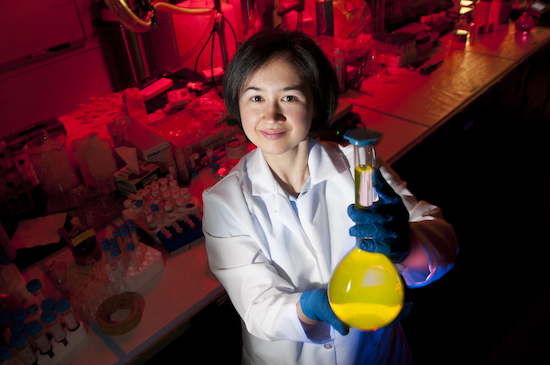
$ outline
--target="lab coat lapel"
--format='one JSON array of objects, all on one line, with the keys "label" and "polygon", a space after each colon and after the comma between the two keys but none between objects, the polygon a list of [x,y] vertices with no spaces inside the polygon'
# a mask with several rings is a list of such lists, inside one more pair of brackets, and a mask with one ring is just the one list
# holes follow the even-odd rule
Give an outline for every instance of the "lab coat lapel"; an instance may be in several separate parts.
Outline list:
[{"label": "lab coat lapel", "polygon": [[309,192],[298,199],[298,204],[301,224],[309,239],[318,259],[324,283],[329,281],[331,274],[331,255],[329,215],[325,197],[327,193],[326,190],[326,181],[342,172],[347,170],[347,166],[343,161],[343,157],[332,156],[319,144],[311,140],[308,162],[310,173],[311,188]]},{"label": "lab coat lapel", "polygon": [[297,237],[307,240],[307,238],[286,194],[275,179],[260,149],[257,149],[256,152],[248,162],[247,168],[251,176],[252,186],[252,195],[261,196],[266,203],[267,209],[271,210],[270,215],[275,217],[283,224]]}]

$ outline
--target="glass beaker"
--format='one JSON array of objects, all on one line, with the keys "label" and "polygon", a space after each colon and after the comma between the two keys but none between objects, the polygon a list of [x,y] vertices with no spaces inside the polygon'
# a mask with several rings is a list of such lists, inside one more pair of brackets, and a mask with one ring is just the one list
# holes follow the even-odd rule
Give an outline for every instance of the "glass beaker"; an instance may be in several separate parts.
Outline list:
[{"label": "glass beaker", "polygon": [[49,135],[45,130],[42,136],[37,137],[29,141],[25,146],[25,150],[27,153],[44,191],[50,197],[67,194],[71,191],[70,190],[80,184],[80,179],[76,167],[72,161],[68,152],[65,147],[66,135],[61,135],[54,137]]},{"label": "glass beaker", "polygon": [[117,209],[115,201],[113,197],[112,184],[112,178],[102,177],[91,179],[87,184],[88,188],[87,196],[88,200],[88,209],[93,211],[94,217],[95,215],[104,216],[111,216]]},{"label": "glass beaker", "polygon": [[[374,330],[388,325],[395,319],[402,309],[404,298],[404,289],[402,280],[389,258],[383,254],[364,251],[356,247],[345,257],[335,270],[328,287],[328,296],[331,307],[339,319],[350,326],[364,330]],[[354,145],[355,165],[356,209],[368,207],[376,200],[376,194],[373,187],[372,176],[373,169],[376,165],[375,143],[381,138],[381,133],[367,129],[360,128],[347,131],[344,137]]]}]

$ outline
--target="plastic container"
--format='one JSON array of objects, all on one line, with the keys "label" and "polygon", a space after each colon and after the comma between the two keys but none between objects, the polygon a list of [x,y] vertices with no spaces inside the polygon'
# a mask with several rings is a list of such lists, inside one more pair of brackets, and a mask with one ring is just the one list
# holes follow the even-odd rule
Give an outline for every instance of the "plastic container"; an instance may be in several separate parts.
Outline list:
[{"label": "plastic container", "polygon": [[26,288],[28,292],[32,295],[38,305],[47,298],[46,297],[43,292],[42,288],[42,284],[39,279],[32,279],[26,284]]},{"label": "plastic container", "polygon": [[55,300],[51,298],[46,298],[40,305],[40,307],[42,311],[45,311],[49,309],[53,309],[55,304]]},{"label": "plastic container", "polygon": [[54,356],[52,349],[52,345],[50,341],[47,337],[43,329],[42,323],[41,325],[39,321],[33,321],[27,324],[25,328],[25,332],[28,338],[33,340],[32,341],[43,356],[47,354],[50,358]]},{"label": "plastic container", "polygon": [[97,263],[101,257],[101,251],[98,246],[95,231],[82,225],[78,217],[74,217],[70,220],[74,230],[71,231],[71,238],[70,249],[76,263],[81,266],[88,266],[87,262],[89,258],[93,259]]},{"label": "plastic container", "polygon": [[35,304],[33,304],[27,308],[28,317],[27,317],[29,321],[38,320],[39,320],[38,306]]},{"label": "plastic container", "polygon": [[59,313],[67,327],[69,331],[73,331],[79,328],[79,323],[75,316],[73,310],[72,312],[71,306],[69,300],[65,298],[60,298],[55,304],[55,310]]},{"label": "plastic container", "polygon": [[28,315],[28,314],[25,308],[19,307],[21,308],[18,308],[12,312],[12,319],[14,322],[17,321],[24,321],[27,319]]},{"label": "plastic container", "polygon": [[47,326],[55,342],[61,342],[67,345],[66,336],[65,332],[62,327],[60,323],[57,319],[57,312],[53,309],[48,309],[41,314],[40,318],[43,324]]},{"label": "plastic container", "polygon": [[[400,276],[387,256],[379,253],[370,253],[355,247],[342,261],[335,270],[329,283],[328,292],[329,302],[334,312],[342,321],[350,326],[363,330],[373,330],[386,326],[394,320],[402,309],[404,296],[404,286]],[[371,175],[376,162],[374,146],[382,135],[374,131],[359,128],[347,131],[344,137],[354,145],[355,163],[356,208],[360,209],[371,205],[375,199],[375,193],[373,188]]]},{"label": "plastic container", "polygon": [[10,346],[15,350],[26,365],[32,365],[37,364],[37,360],[36,356],[31,347],[23,331],[18,333],[14,334],[10,337]]},{"label": "plastic container", "polygon": [[0,346],[0,365],[19,365],[19,364],[16,359],[12,356],[12,353],[9,347],[5,345],[1,345],[3,346]]},{"label": "plastic container", "polygon": [[63,135],[52,139],[45,131],[43,136],[37,137],[27,143],[24,148],[27,153],[44,191],[50,197],[68,194],[71,190],[80,184],[80,178],[77,172],[76,166],[73,162],[65,146],[66,137]]},{"label": "plastic container", "polygon": [[11,325],[10,328],[10,333],[13,334],[20,332],[23,332],[24,329],[26,324],[23,320],[14,320]]},{"label": "plastic container", "polygon": [[[113,174],[118,170],[112,151],[111,146],[109,141],[100,139],[98,134],[94,132],[89,134],[87,137],[87,145],[84,150],[85,159],[90,171],[92,178],[97,178],[104,177],[112,179]],[[113,184],[114,186],[114,179]]]}]

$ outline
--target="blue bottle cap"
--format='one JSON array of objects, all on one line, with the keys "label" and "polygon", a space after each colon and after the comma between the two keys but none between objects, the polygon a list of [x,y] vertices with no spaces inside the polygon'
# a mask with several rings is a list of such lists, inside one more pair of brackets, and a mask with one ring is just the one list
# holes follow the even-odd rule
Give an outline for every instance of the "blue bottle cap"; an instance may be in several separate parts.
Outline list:
[{"label": "blue bottle cap", "polygon": [[22,332],[18,332],[14,334],[13,333],[9,340],[11,347],[16,348],[22,346],[26,341],[26,337],[24,333]]},{"label": "blue bottle cap", "polygon": [[113,234],[115,237],[120,236],[120,232],[119,229],[115,229],[111,232],[113,232]]},{"label": "blue bottle cap", "polygon": [[14,321],[21,320],[25,320],[27,317],[27,312],[25,308],[18,308],[12,312],[12,320]]},{"label": "blue bottle cap", "polygon": [[0,312],[0,324],[4,325],[10,323],[12,320],[12,312],[9,310],[2,310],[4,311]]},{"label": "blue bottle cap", "polygon": [[128,251],[133,251],[135,248],[133,244],[128,244],[127,243],[126,248]]},{"label": "blue bottle cap", "polygon": [[127,219],[126,221],[127,225],[131,225],[131,224],[133,225],[134,224],[134,220],[132,219]]},{"label": "blue bottle cap", "polygon": [[57,317],[57,315],[54,309],[46,309],[40,316],[40,321],[41,319],[42,323],[47,324],[53,322]]},{"label": "blue bottle cap", "polygon": [[123,236],[127,236],[128,234],[128,230],[125,228],[121,228],[120,230],[119,228],[120,235]]},{"label": "blue bottle cap", "polygon": [[38,309],[37,305],[35,304],[33,304],[27,308],[27,313],[33,313],[37,311]]},{"label": "blue bottle cap", "polygon": [[112,248],[111,251],[112,256],[115,257],[119,256],[120,254],[120,250],[117,248]]},{"label": "blue bottle cap", "polygon": [[157,212],[159,208],[157,204],[152,204],[151,207],[151,211],[153,212]]},{"label": "blue bottle cap", "polygon": [[136,229],[135,225],[132,224],[131,226],[129,223],[128,228],[128,230],[131,232],[136,230]]},{"label": "blue bottle cap", "polygon": [[41,289],[42,287],[41,281],[37,279],[33,279],[28,282],[26,286],[26,289],[31,293],[35,292]]},{"label": "blue bottle cap", "polygon": [[141,200],[137,200],[135,203],[137,207],[141,207],[143,205],[143,201]]},{"label": "blue bottle cap", "polygon": [[12,334],[23,331],[25,326],[25,322],[22,320],[16,320],[18,321],[14,321],[10,327],[10,330]]},{"label": "blue bottle cap", "polygon": [[109,249],[109,244],[108,242],[104,244],[103,242],[101,245],[102,252],[103,251],[108,251]]},{"label": "blue bottle cap", "polygon": [[11,351],[9,347],[5,345],[1,345],[3,346],[0,346],[0,362],[4,362],[11,358]]},{"label": "blue bottle cap", "polygon": [[39,333],[42,329],[43,328],[39,321],[35,320],[30,322],[25,326],[24,331],[25,332],[27,336],[33,336]]},{"label": "blue bottle cap", "polygon": [[55,304],[55,310],[59,313],[65,312],[66,311],[70,309],[70,304],[69,300],[65,298],[60,298]]},{"label": "blue bottle cap", "polygon": [[54,308],[55,302],[55,300],[51,298],[46,298],[40,305],[42,310],[45,311],[45,310]]},{"label": "blue bottle cap", "polygon": [[383,135],[382,133],[371,129],[358,128],[348,130],[345,134],[344,138],[351,142],[353,145],[360,146],[368,146],[373,145],[381,139]]}]

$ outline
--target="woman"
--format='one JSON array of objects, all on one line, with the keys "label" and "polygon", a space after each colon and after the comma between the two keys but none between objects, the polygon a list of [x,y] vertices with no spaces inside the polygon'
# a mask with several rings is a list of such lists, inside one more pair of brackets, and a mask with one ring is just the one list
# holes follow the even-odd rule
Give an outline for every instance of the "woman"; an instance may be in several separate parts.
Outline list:
[{"label": "woman", "polygon": [[[247,364],[408,364],[411,360],[409,348],[400,323],[369,332],[346,327],[333,313],[327,300],[326,289],[334,269],[354,246],[357,236],[373,227],[386,227],[373,239],[362,240],[365,249],[386,254],[395,261],[409,287],[426,285],[445,274],[452,266],[458,247],[452,226],[444,221],[438,208],[425,202],[418,202],[395,173],[381,161],[374,188],[384,197],[376,205],[385,213],[354,210],[354,183],[352,169],[353,148],[318,142],[314,139],[326,127],[336,108],[338,97],[336,77],[329,61],[312,39],[303,34],[276,30],[258,33],[242,44],[226,71],[223,88],[225,102],[230,113],[240,122],[247,137],[258,148],[246,155],[224,179],[203,193],[204,207],[203,227],[210,267],[225,288],[243,322],[243,346],[242,363]],[[368,223],[376,216],[377,223]]]}]

